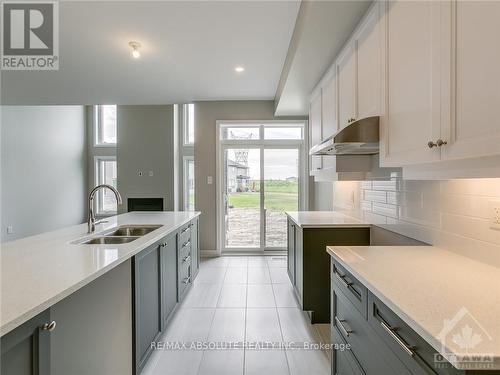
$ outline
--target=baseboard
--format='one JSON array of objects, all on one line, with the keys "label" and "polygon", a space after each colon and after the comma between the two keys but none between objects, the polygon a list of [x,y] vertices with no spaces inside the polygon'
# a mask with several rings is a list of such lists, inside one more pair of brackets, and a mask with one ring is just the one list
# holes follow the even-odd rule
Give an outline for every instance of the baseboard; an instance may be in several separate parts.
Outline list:
[{"label": "baseboard", "polygon": [[217,257],[221,255],[219,251],[217,250],[201,250],[200,254],[202,258],[203,257]]}]

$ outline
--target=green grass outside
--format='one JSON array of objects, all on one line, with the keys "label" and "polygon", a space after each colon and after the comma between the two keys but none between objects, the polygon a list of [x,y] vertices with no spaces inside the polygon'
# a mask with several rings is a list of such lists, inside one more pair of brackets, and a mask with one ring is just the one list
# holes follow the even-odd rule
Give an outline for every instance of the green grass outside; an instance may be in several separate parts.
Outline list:
[{"label": "green grass outside", "polygon": [[[274,181],[265,181],[265,207],[270,210],[289,211],[298,210],[298,182]],[[229,205],[235,208],[253,208],[258,209],[259,207],[260,192],[253,192],[231,193],[228,198],[229,201]],[[259,183],[256,181],[255,186],[256,190],[258,190]]]}]

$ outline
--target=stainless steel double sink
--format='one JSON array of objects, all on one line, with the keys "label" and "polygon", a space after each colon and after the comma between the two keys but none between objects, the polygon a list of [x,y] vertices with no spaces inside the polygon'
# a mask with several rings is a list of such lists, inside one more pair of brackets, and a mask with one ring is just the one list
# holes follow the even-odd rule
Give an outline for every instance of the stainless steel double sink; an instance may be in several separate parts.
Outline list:
[{"label": "stainless steel double sink", "polygon": [[123,244],[131,242],[145,235],[150,233],[155,230],[160,228],[163,225],[122,225],[105,232],[97,236],[91,238],[87,238],[76,243],[80,244]]}]

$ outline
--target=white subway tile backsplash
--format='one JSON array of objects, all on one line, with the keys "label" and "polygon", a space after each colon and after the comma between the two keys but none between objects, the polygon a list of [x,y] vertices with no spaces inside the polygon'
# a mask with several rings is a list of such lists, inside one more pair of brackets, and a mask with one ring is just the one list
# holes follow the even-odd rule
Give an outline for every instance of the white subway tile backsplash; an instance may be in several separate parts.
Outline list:
[{"label": "white subway tile backsplash", "polygon": [[384,191],[364,190],[364,200],[367,201],[387,203],[386,192]]},{"label": "white subway tile backsplash", "polygon": [[[434,245],[448,249],[481,261],[491,262],[500,268],[500,231],[491,229],[489,223],[489,201],[500,199],[500,179],[471,179],[463,180],[429,181],[405,180],[349,182],[334,183],[334,208],[352,216],[359,217],[369,222]],[[352,191],[356,191],[354,209],[350,200],[352,196]]]}]

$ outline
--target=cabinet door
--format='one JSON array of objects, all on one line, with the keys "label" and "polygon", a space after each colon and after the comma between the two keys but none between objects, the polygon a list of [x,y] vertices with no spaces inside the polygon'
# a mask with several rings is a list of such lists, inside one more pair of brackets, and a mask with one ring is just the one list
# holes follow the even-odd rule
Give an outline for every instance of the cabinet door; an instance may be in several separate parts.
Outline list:
[{"label": "cabinet door", "polygon": [[[452,48],[452,56],[456,56],[455,65],[455,99],[452,105],[451,127],[444,126],[442,138],[449,143],[442,147],[442,159],[455,159],[500,154],[500,12],[500,1],[457,1],[452,3],[452,11],[444,13],[445,17],[451,13],[455,23],[455,44]],[[454,25],[448,21],[449,26]]]},{"label": "cabinet door", "polygon": [[370,10],[355,37],[356,46],[357,66],[357,118],[363,118],[380,114],[380,46],[379,19],[378,14],[379,8],[376,3]]},{"label": "cabinet door", "polygon": [[162,266],[161,271],[162,288],[161,289],[162,321],[162,332],[165,328],[168,320],[177,303],[177,237],[175,233],[166,238],[161,244],[161,262]]},{"label": "cabinet door", "polygon": [[428,142],[438,140],[440,136],[440,52],[440,7],[443,2],[421,1],[380,2],[382,18],[380,31],[386,34],[381,38],[382,58],[383,111],[381,118],[381,165],[386,166],[398,166],[436,161],[440,159],[440,147],[428,148]]},{"label": "cabinet door", "polygon": [[304,280],[304,273],[303,250],[303,232],[300,227],[294,226],[295,242],[295,274],[294,285],[297,292],[299,298],[300,306],[303,307],[303,296],[304,288],[303,290]]},{"label": "cabinet door", "polygon": [[161,331],[162,326],[161,311],[161,262],[160,243],[156,243],[136,255],[134,259],[134,290],[135,296],[134,300],[135,308],[135,342],[136,364],[138,374],[144,366],[152,351],[151,343],[157,339]]},{"label": "cabinet door", "polygon": [[295,226],[289,219],[288,223],[287,240],[287,257],[288,275],[293,286],[295,277]]},{"label": "cabinet door", "polygon": [[192,279],[194,280],[198,273],[200,261],[199,237],[199,219],[197,218],[191,222],[191,243],[192,271],[191,269],[192,275]]},{"label": "cabinet door", "polygon": [[50,310],[46,310],[14,330],[8,333],[1,338],[1,375],[50,375],[50,330],[44,329],[44,325],[50,323]]},{"label": "cabinet door", "polygon": [[[322,89],[322,107],[321,105],[322,113],[322,134],[323,140],[333,135],[338,131],[337,90],[337,83],[336,76],[334,73],[326,82]],[[322,166],[324,169],[329,168],[335,168],[335,162],[336,158],[331,156],[326,156],[322,158]]]},{"label": "cabinet door", "polygon": [[[313,146],[320,143],[322,140],[322,131],[321,133],[322,120],[321,95],[321,91],[311,100],[310,107],[309,117],[310,135],[310,145]],[[310,163],[310,171],[313,172],[317,170],[322,168],[322,156],[311,156]]]},{"label": "cabinet door", "polygon": [[338,114],[339,128],[342,129],[349,123],[351,119],[356,118],[356,64],[354,43],[349,43],[338,58],[336,65],[338,84]]}]

